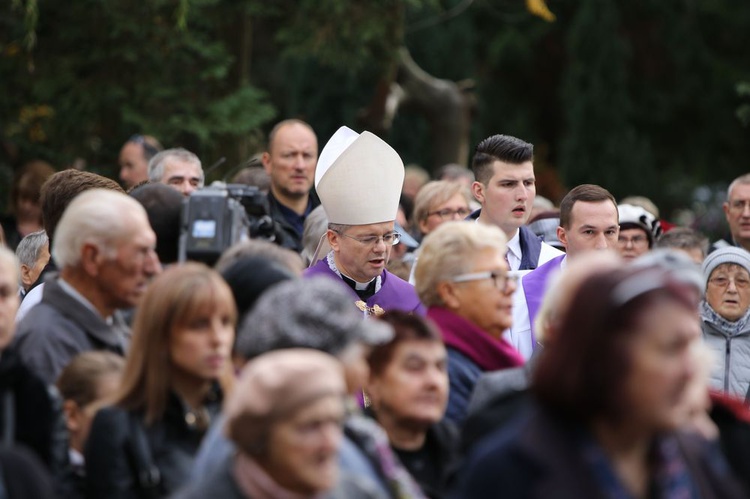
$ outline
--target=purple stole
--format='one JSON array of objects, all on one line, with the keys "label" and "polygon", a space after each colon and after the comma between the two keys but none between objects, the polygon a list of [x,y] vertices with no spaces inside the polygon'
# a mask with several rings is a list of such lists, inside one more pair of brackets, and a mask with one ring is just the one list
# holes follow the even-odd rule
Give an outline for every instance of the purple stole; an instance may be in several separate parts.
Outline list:
[{"label": "purple stole", "polygon": [[[426,311],[419,299],[413,286],[385,269],[381,275],[381,289],[366,301],[366,305],[371,309],[377,306],[385,311],[392,310],[399,310],[407,312],[414,312],[424,316]],[[361,301],[356,292],[343,281],[328,265],[324,257],[314,265],[305,270],[303,274],[304,278],[320,275],[327,276],[338,280],[353,297],[353,302]]]},{"label": "purple stole", "polygon": [[547,286],[549,276],[555,271],[559,269],[562,262],[566,255],[562,255],[552,259],[536,269],[522,277],[523,289],[527,307],[530,325],[532,344],[532,349],[536,349],[535,324],[535,319],[541,305]]}]

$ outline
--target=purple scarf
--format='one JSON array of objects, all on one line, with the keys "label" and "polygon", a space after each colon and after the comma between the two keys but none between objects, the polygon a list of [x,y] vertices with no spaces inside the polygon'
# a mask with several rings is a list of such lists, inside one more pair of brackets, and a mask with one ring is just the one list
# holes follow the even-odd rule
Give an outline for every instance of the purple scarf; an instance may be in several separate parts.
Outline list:
[{"label": "purple scarf", "polygon": [[453,348],[466,356],[485,371],[492,371],[524,365],[524,360],[520,353],[503,338],[495,338],[464,318],[446,309],[438,307],[430,307],[426,315],[437,324],[441,331],[444,343],[448,347]]}]

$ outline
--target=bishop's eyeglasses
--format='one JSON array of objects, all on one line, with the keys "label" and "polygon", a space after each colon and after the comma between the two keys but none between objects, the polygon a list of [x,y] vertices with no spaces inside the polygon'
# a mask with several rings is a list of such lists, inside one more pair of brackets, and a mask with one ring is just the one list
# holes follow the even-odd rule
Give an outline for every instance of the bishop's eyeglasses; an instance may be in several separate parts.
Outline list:
[{"label": "bishop's eyeglasses", "polygon": [[348,235],[338,231],[333,231],[340,235],[356,241],[367,246],[376,246],[381,239],[386,246],[394,246],[400,242],[401,234],[396,231],[379,236],[373,235],[361,237],[356,237]]}]

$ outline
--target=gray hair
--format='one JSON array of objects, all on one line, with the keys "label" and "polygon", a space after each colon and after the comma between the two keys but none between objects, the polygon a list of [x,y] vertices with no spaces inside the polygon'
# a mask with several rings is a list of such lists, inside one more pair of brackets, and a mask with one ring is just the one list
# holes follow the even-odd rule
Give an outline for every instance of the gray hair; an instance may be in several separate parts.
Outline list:
[{"label": "gray hair", "polygon": [[44,230],[42,230],[31,233],[24,237],[18,245],[15,254],[19,261],[19,264],[29,267],[33,267],[39,258],[40,252],[49,242],[48,236]]},{"label": "gray hair", "polygon": [[422,303],[426,306],[442,306],[443,302],[437,290],[439,283],[449,281],[456,276],[473,270],[474,260],[478,253],[485,249],[494,249],[504,256],[507,249],[507,238],[504,232],[496,226],[464,221],[452,221],[440,225],[437,229],[426,236],[421,246],[415,271],[416,291]]},{"label": "gray hair", "polygon": [[731,195],[734,188],[739,184],[750,184],[750,173],[746,173],[738,177],[732,181],[727,190],[727,201],[731,201]]},{"label": "gray hair", "polygon": [[[303,248],[301,252],[301,256],[306,266],[309,265],[314,256],[322,237],[326,234],[329,225],[327,215],[322,204],[311,211],[305,220],[302,239]],[[320,254],[325,254],[329,251],[325,251]],[[325,248],[331,248],[326,245]]]},{"label": "gray hair", "polygon": [[193,153],[183,148],[175,148],[162,151],[157,154],[149,161],[148,170],[149,181],[154,182],[161,182],[164,174],[165,165],[167,161],[174,158],[179,161],[190,163],[197,166],[200,172],[200,178],[199,187],[203,187],[205,178],[200,159]]},{"label": "gray hair", "polygon": [[59,268],[74,267],[80,263],[82,247],[86,244],[93,243],[111,259],[116,252],[116,243],[130,236],[134,219],[141,218],[143,223],[148,225],[147,215],[142,205],[133,198],[121,193],[104,189],[93,189],[84,192],[77,196],[64,211],[56,230],[55,243],[51,254]]}]

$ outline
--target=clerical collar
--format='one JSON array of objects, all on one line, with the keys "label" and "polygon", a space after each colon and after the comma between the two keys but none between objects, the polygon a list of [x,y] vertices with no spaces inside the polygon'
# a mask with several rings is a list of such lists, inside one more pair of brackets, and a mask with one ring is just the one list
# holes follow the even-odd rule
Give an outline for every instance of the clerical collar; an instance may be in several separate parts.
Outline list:
[{"label": "clerical collar", "polygon": [[[382,285],[382,276],[380,275],[366,283],[361,283],[340,272],[336,266],[333,251],[328,253],[326,260],[330,269],[334,272],[356,292],[361,299],[366,301],[368,299],[379,291]],[[367,294],[367,298],[365,298],[359,293]]]}]

